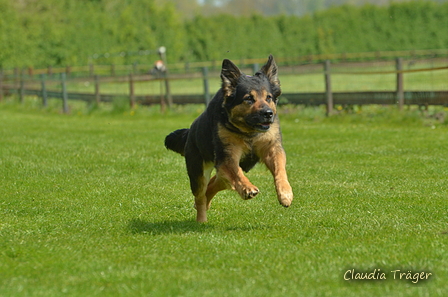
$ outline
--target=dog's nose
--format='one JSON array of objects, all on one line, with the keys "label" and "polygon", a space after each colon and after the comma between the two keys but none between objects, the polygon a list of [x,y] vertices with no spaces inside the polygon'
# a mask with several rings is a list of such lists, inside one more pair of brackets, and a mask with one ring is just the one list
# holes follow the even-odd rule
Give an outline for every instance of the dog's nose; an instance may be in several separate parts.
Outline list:
[{"label": "dog's nose", "polygon": [[266,109],[265,111],[264,109],[263,116],[267,119],[272,119],[272,118],[274,114],[272,110],[270,109]]}]

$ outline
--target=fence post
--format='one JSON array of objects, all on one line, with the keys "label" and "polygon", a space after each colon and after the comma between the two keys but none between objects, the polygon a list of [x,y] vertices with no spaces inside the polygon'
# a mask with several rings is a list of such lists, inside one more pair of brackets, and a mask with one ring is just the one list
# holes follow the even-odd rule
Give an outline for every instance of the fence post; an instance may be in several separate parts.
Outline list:
[{"label": "fence post", "polygon": [[202,70],[203,75],[204,93],[204,97],[206,106],[208,106],[208,105],[210,101],[210,93],[208,75],[208,67],[203,67]]},{"label": "fence post", "polygon": [[20,103],[22,103],[23,105],[24,101],[25,89],[24,72],[23,74],[24,71],[22,69],[20,76],[20,87],[19,89]]},{"label": "fence post", "polygon": [[47,107],[48,104],[48,100],[46,87],[45,74],[42,74],[40,75],[41,79],[41,87],[42,101],[43,107]]},{"label": "fence post", "polygon": [[3,99],[3,69],[0,69],[0,103]]},{"label": "fence post", "polygon": [[398,106],[400,111],[403,110],[404,102],[404,95],[403,76],[403,72],[401,72],[403,68],[402,63],[403,62],[402,58],[397,58],[396,61],[396,69],[397,73],[396,78],[396,87]]},{"label": "fence post", "polygon": [[91,77],[94,76],[94,66],[91,62],[89,65],[89,74]]},{"label": "fence post", "polygon": [[129,85],[130,103],[130,107],[133,108],[135,107],[135,95],[134,84],[133,73],[129,74]]},{"label": "fence post", "polygon": [[99,76],[97,75],[94,76],[95,90],[95,101],[98,107],[100,104],[101,99],[100,90],[100,83]]},{"label": "fence post", "polygon": [[16,66],[16,68],[14,68],[14,89],[18,88],[20,79],[20,75],[19,70]]},{"label": "fence post", "polygon": [[324,64],[325,85],[326,93],[326,115],[329,116],[332,114],[333,110],[333,98],[331,82],[331,71],[330,60],[326,60]]},{"label": "fence post", "polygon": [[64,114],[65,113],[68,113],[68,97],[66,83],[66,73],[61,73],[61,77],[62,91],[63,109]]},{"label": "fence post", "polygon": [[168,107],[171,108],[173,103],[173,102],[170,89],[170,85],[168,75],[168,71],[166,55],[166,49],[164,46],[160,46],[162,47],[159,47],[158,52],[165,66],[164,76],[165,86],[166,98],[168,103]]},{"label": "fence post", "polygon": [[170,84],[168,76],[168,71],[167,69],[164,75],[165,75],[165,88],[166,96],[169,109],[170,108],[172,107],[173,103],[173,101],[170,89]]},{"label": "fence post", "polygon": [[254,63],[253,66],[253,71],[254,75],[256,73],[260,70],[259,64],[258,63]]}]

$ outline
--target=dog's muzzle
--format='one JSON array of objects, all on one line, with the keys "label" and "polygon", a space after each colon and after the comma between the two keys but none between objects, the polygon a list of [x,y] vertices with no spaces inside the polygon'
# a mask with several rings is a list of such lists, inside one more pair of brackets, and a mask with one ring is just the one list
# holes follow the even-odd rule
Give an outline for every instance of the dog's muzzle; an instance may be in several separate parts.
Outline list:
[{"label": "dog's muzzle", "polygon": [[260,111],[259,112],[252,115],[247,119],[247,123],[256,130],[260,132],[265,132],[269,130],[271,126],[271,125],[274,121],[274,113],[272,109],[268,108],[265,108]]}]

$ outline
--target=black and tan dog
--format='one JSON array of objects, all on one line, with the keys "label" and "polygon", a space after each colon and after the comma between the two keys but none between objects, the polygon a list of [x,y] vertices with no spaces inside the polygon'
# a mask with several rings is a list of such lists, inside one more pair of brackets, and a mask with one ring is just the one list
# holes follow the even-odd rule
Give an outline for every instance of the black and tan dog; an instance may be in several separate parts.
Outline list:
[{"label": "black and tan dog", "polygon": [[[203,113],[193,122],[190,128],[177,130],[168,135],[165,140],[166,147],[185,156],[187,169],[190,181],[191,190],[195,197],[195,206],[197,210],[197,222],[203,222],[207,221],[206,212],[210,207],[212,198],[221,190],[230,189],[236,190],[243,199],[251,199],[259,193],[259,189],[250,182],[243,172],[248,172],[259,161],[263,162],[273,174],[279,203],[287,208],[293,200],[293,192],[288,180],[285,168],[286,162],[286,156],[282,144],[282,139],[276,109],[278,97],[281,93],[280,84],[277,74],[277,66],[271,54],[265,65],[253,76],[244,75],[237,66],[227,59],[223,61],[221,74],[222,86]],[[210,179],[211,173],[215,167],[217,174]]]}]

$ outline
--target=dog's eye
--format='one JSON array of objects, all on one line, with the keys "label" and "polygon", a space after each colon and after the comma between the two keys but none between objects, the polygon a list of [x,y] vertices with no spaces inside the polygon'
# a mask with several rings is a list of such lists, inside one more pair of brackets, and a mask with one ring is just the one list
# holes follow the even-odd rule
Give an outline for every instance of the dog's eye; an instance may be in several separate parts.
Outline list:
[{"label": "dog's eye", "polygon": [[269,104],[272,100],[273,98],[271,95],[267,95],[266,100]]},{"label": "dog's eye", "polygon": [[244,102],[245,102],[251,105],[255,102],[254,97],[252,95],[248,95],[244,97]]}]

